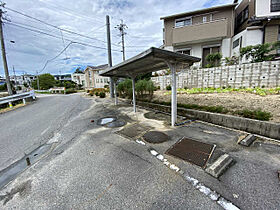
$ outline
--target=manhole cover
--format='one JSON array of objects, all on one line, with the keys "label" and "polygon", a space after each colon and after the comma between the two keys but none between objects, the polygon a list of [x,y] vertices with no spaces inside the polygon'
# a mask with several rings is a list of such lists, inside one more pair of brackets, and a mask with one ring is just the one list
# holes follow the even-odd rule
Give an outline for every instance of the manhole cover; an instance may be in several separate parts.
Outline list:
[{"label": "manhole cover", "polygon": [[146,141],[150,143],[161,143],[167,141],[168,141],[169,137],[165,133],[156,131],[149,131],[151,132],[146,132],[148,133],[144,134],[143,139]]},{"label": "manhole cover", "polygon": [[125,127],[119,131],[115,132],[118,134],[127,138],[133,139],[135,140],[141,136],[151,128],[148,127],[137,123],[135,124],[129,125]]},{"label": "manhole cover", "polygon": [[116,120],[116,118],[112,117],[105,117],[107,118],[102,118],[97,121],[98,126],[99,125],[103,125],[102,126],[112,122]]},{"label": "manhole cover", "polygon": [[166,152],[166,154],[177,157],[204,168],[205,167],[208,160],[212,154],[212,150],[215,148],[214,145],[208,144],[193,140],[184,137],[170,148]]},{"label": "manhole cover", "polygon": [[106,127],[113,128],[117,127],[121,127],[125,125],[127,123],[125,121],[121,120],[118,120],[111,122],[107,124],[106,123]]}]

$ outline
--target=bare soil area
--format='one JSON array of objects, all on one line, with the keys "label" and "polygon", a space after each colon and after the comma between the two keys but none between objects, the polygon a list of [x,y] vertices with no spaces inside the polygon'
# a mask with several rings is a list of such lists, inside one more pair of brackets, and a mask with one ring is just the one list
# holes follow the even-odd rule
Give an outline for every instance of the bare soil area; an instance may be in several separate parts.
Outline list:
[{"label": "bare soil area", "polygon": [[[178,103],[187,104],[195,104],[209,106],[222,106],[232,111],[240,110],[244,109],[255,110],[260,109],[264,111],[270,112],[274,117],[269,121],[280,123],[280,95],[273,95],[261,96],[253,94],[248,93],[234,92],[229,93],[220,93],[198,94],[178,94]],[[165,95],[166,91],[155,91],[154,93],[153,100],[166,101],[171,101],[171,95]]]}]

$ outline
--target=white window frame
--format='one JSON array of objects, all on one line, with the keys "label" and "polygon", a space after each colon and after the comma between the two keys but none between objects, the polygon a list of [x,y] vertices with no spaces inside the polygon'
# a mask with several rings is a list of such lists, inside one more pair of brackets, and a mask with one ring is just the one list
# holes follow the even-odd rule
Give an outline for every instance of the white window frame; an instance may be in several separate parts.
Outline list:
[{"label": "white window frame", "polygon": [[174,51],[180,53],[181,51],[185,51],[189,50],[190,52],[190,54],[191,56],[192,48],[180,48],[178,49],[177,49]]},{"label": "white window frame", "polygon": [[[188,26],[192,25],[192,16],[189,16],[187,17],[175,19],[174,26],[175,24],[175,28],[179,28]],[[176,22],[179,21],[183,21],[188,19],[190,19],[190,25],[176,26]]]},{"label": "white window frame", "polygon": [[205,23],[207,22],[207,16],[203,16],[203,18],[202,22]]}]

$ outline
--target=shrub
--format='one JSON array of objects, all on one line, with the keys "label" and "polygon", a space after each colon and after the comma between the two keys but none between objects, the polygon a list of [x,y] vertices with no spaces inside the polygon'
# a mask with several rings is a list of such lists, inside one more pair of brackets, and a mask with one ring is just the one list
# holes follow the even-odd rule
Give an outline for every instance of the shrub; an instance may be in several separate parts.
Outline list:
[{"label": "shrub", "polygon": [[71,88],[72,89],[66,89],[65,93],[68,94],[77,93],[77,91],[76,90]]},{"label": "shrub", "polygon": [[225,63],[227,66],[231,65],[235,65],[239,64],[239,57],[237,56],[234,56],[230,57],[226,57],[225,59]]},{"label": "shrub", "polygon": [[260,110],[251,110],[246,109],[242,110],[239,110],[234,113],[236,114],[243,117],[253,119],[264,121],[268,121],[272,118],[272,114],[270,112],[266,112],[259,109]]},{"label": "shrub", "polygon": [[[95,96],[99,96],[99,92],[95,92]],[[100,93],[102,93],[101,91]]]},{"label": "shrub", "polygon": [[100,98],[105,98],[106,96],[105,92],[100,92],[99,95]]},{"label": "shrub", "polygon": [[253,46],[248,46],[240,49],[240,57],[242,58],[245,56],[246,59],[251,59],[252,64],[253,63],[256,62],[260,62],[272,60],[274,56],[275,55],[269,54],[278,46],[278,42],[277,42],[273,44],[270,43],[260,44]]},{"label": "shrub", "polygon": [[167,85],[166,88],[166,90],[170,91],[172,89],[170,85]]},{"label": "shrub", "polygon": [[217,53],[213,53],[206,56],[206,60],[210,63],[206,65],[207,68],[216,67],[220,66],[221,64],[222,54],[218,52]]}]

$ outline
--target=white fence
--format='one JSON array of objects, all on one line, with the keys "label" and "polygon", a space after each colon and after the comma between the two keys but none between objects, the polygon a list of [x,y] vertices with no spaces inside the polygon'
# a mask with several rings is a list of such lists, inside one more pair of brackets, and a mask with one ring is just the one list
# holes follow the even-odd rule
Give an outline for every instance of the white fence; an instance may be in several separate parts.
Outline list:
[{"label": "white fence", "polygon": [[[279,76],[280,70],[280,61],[273,61],[269,62],[265,62],[248,64],[244,64],[228,66],[217,67],[213,68],[195,69],[189,69],[182,72],[178,73],[177,86],[179,88],[195,88],[216,87],[214,88],[225,87],[239,88],[242,87],[260,87],[271,88],[280,86],[280,80]],[[152,80],[156,86],[160,86],[161,89],[165,89],[167,85],[171,84],[171,74],[166,76],[153,77]]]},{"label": "white fence", "polygon": [[3,97],[0,98],[0,105],[5,104],[9,104],[9,105],[12,109],[12,102],[20,100],[22,100],[25,105],[26,101],[26,98],[30,98],[35,99],[35,93],[33,89],[32,91],[24,93],[12,95],[11,96]]}]

